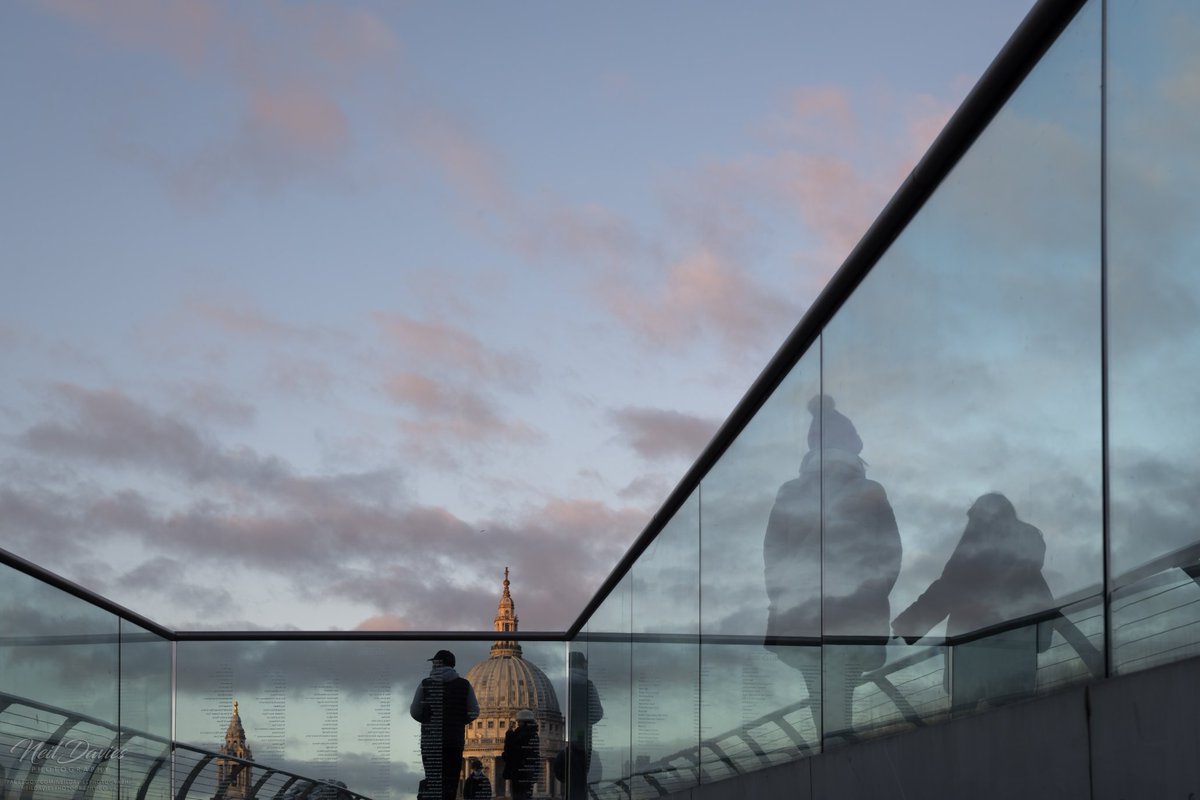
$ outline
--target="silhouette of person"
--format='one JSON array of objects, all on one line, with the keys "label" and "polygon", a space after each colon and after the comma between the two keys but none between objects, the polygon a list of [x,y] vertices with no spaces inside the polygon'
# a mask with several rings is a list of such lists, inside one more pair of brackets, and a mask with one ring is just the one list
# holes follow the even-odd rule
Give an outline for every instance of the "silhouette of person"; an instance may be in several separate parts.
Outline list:
[{"label": "silhouette of person", "polygon": [[[1042,573],[1046,547],[1041,530],[1019,519],[1011,502],[1001,493],[988,493],[978,498],[968,511],[968,523],[940,577],[892,623],[894,632],[912,643],[945,618],[947,638],[960,636],[1054,607],[1053,597]],[[1028,625],[954,647],[952,699],[957,710],[971,710],[982,700],[994,705],[1033,694],[1036,682],[1037,653],[1049,647],[1049,626]]]},{"label": "silhouette of person", "polygon": [[818,662],[810,648],[773,644],[769,649],[803,674],[817,714],[817,698],[822,698],[824,735],[853,736],[852,700],[863,673],[884,664],[890,614],[889,595],[899,575],[902,546],[894,514],[882,485],[866,478],[864,461],[858,456],[864,446],[851,420],[837,410],[832,396],[818,395],[807,404],[812,417],[799,476],[781,485],[770,515],[764,540],[765,579],[769,602],[767,636],[841,636],[878,637],[878,642],[827,645],[823,648],[824,694]]},{"label": "silhouette of person", "polygon": [[503,777],[510,782],[511,796],[514,800],[527,800],[532,797],[532,792],[540,777],[540,741],[535,717],[531,710],[523,709],[517,713],[517,727],[506,732],[502,756],[505,762]]},{"label": "silhouette of person", "polygon": [[458,782],[462,767],[465,738],[465,726],[479,715],[479,706],[471,684],[455,672],[456,658],[449,650],[439,650],[430,660],[432,664],[430,675],[421,681],[410,705],[410,715],[421,724],[420,748],[425,775],[418,792],[419,800],[454,800],[458,792]]},{"label": "silhouette of person", "polygon": [[588,676],[588,662],[583,652],[572,651],[569,656],[568,678],[569,682],[573,741],[561,758],[569,763],[564,765],[569,774],[567,778],[570,790],[575,793],[567,795],[583,797],[587,782],[600,780],[599,757],[592,750],[592,727],[603,718],[604,710],[594,683]]},{"label": "silhouette of person", "polygon": [[473,757],[469,762],[469,773],[463,784],[463,800],[491,800],[492,796],[491,785],[487,776],[483,771],[483,765],[481,760]]}]

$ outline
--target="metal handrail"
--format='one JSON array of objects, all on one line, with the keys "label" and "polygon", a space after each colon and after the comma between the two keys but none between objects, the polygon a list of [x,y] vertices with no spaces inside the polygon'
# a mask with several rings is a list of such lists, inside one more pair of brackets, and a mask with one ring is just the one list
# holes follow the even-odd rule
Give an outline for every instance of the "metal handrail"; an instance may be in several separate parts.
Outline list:
[{"label": "metal handrail", "polygon": [[[118,752],[135,740],[162,745],[164,752],[155,757],[140,753],[127,754],[137,758],[146,758],[151,764],[135,796],[144,800],[151,783],[168,760],[186,754],[188,758],[198,757],[174,795],[175,800],[184,800],[210,764],[233,764],[235,774],[243,769],[264,770],[265,774],[256,782],[247,800],[253,800],[268,778],[276,776],[285,776],[289,778],[285,788],[300,782],[307,788],[306,795],[321,787],[327,787],[349,800],[372,800],[367,796],[322,780],[199,747],[180,743],[152,733],[118,726],[107,720],[58,707],[32,699],[0,692],[0,715],[7,713],[15,706],[23,706],[39,712],[64,718],[44,741],[47,746],[63,743],[72,730],[84,723],[113,733],[108,752]],[[36,759],[22,780],[21,800],[34,800],[37,796],[37,783],[47,759]],[[90,795],[87,788],[95,783],[106,760],[96,759],[92,768],[82,778],[76,794],[81,797]],[[224,787],[217,787],[216,797],[224,797]]]},{"label": "metal handrail", "polygon": [[[1058,631],[1094,676],[1098,667],[1103,672],[1103,655],[1064,613],[1077,601],[1013,621],[954,637],[942,637],[911,654],[862,675],[862,683],[874,683],[893,704],[906,722],[916,727],[924,727],[927,723],[890,678],[903,669],[940,657],[949,649],[1020,628],[1048,624]],[[727,731],[701,740],[697,745],[669,754],[634,772],[629,778],[642,778],[664,797],[671,792],[661,781],[649,779],[665,772],[678,770],[669,763],[681,759],[693,761],[699,769],[702,762],[697,753],[705,749],[712,751],[734,774],[740,775],[752,771],[743,768],[722,748],[721,742],[738,738],[748,743],[751,751],[764,766],[770,763],[768,755],[751,735],[753,730],[772,725],[779,729],[796,747],[795,755],[802,757],[812,755],[813,749],[786,719],[788,715],[811,706],[811,698],[806,698],[775,710]],[[884,645],[890,640],[885,637],[836,637],[846,644]],[[723,636],[723,641],[746,640],[738,643],[762,642],[762,637],[745,637]],[[822,641],[817,637],[802,637],[816,646]]]}]

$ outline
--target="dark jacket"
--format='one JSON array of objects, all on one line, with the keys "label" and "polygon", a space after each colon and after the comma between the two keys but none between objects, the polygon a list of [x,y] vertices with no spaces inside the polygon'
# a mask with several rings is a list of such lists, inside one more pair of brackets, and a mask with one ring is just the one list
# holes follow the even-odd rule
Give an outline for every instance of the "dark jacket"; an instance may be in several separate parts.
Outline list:
[{"label": "dark jacket", "polygon": [[767,636],[815,636],[825,634],[887,637],[890,615],[889,595],[900,573],[902,545],[893,511],[881,484],[866,478],[862,462],[855,457],[835,458],[827,449],[822,475],[813,452],[808,455],[799,477],[781,486],[769,518],[764,543],[765,584],[770,602]]},{"label": "dark jacket", "polygon": [[507,731],[503,750],[504,767],[503,778],[512,781],[525,788],[533,786],[540,777],[540,740],[536,724],[521,723],[517,728]]},{"label": "dark jacket", "polygon": [[465,740],[465,726],[479,715],[479,706],[470,683],[449,667],[440,667],[430,676],[421,681],[410,706],[410,715],[421,724],[421,748],[426,752],[456,748],[461,753]]},{"label": "dark jacket", "polygon": [[[1054,607],[1053,596],[1042,574],[1046,546],[1040,529],[1018,519],[1010,503],[1001,494],[983,495],[973,508],[968,524],[940,577],[907,609],[894,620],[893,627],[896,634],[912,640],[924,635],[936,624],[947,617],[947,636],[962,635]],[[1049,638],[1043,635],[1038,648],[1045,650]]]},{"label": "dark jacket", "polygon": [[464,800],[491,800],[492,796],[491,786],[486,775],[471,773],[465,780],[463,784],[463,796]]}]

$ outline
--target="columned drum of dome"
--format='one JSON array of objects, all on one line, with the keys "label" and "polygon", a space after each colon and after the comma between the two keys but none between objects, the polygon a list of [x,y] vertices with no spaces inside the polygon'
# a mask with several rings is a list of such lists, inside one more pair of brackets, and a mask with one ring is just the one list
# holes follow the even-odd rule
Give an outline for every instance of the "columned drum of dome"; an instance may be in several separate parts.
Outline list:
[{"label": "columned drum of dome", "polygon": [[[541,668],[524,658],[520,643],[514,640],[497,640],[492,645],[487,659],[476,664],[467,671],[466,677],[474,689],[480,708],[480,716],[467,726],[464,756],[464,779],[469,770],[470,759],[478,757],[493,787],[494,797],[508,797],[508,787],[503,778],[502,755],[506,732],[516,727],[517,713],[524,709],[532,711],[536,720],[540,738],[541,772],[534,798],[555,798],[564,796],[563,788],[553,775],[553,759],[565,746],[565,722],[553,684]],[[502,593],[494,623],[494,631],[510,633],[518,631],[518,619],[510,589],[509,573],[506,567]]]}]

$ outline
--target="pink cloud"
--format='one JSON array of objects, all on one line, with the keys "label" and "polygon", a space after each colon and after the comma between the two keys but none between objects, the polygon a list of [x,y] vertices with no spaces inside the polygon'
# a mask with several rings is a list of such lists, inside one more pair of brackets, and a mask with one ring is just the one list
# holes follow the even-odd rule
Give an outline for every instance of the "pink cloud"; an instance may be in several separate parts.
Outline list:
[{"label": "pink cloud", "polygon": [[[424,411],[432,411],[443,408],[448,399],[449,393],[435,381],[417,374],[408,373],[393,376],[387,380],[387,393],[397,402]],[[476,400],[466,404],[460,400],[460,405],[478,405]]]},{"label": "pink cloud", "polygon": [[425,364],[462,373],[475,379],[488,379],[512,386],[526,385],[532,376],[532,366],[525,360],[512,355],[499,353],[487,347],[474,335],[464,329],[440,323],[425,322],[401,315],[380,312],[374,315],[377,323],[383,330],[389,343],[411,357],[417,357]]},{"label": "pink cloud", "polygon": [[764,170],[772,174],[766,180],[774,180],[779,192],[796,208],[808,229],[817,235],[823,251],[822,258],[831,267],[837,267],[862,236],[895,187],[881,178],[866,174],[851,160],[834,156],[790,152],[780,154],[764,165]]},{"label": "pink cloud", "polygon": [[411,624],[405,616],[396,614],[377,614],[366,618],[354,626],[353,630],[366,631],[383,631],[406,630],[411,629]]},{"label": "pink cloud", "polygon": [[569,255],[569,263],[577,264],[618,265],[659,255],[660,244],[644,235],[632,221],[611,209],[595,204],[572,205],[565,203],[556,203],[537,213],[517,229],[514,244],[518,251],[531,258],[556,258]]},{"label": "pink cloud", "polygon": [[230,21],[222,17],[221,6],[201,0],[182,0],[166,4],[147,0],[114,0],[100,4],[83,0],[38,0],[41,6],[56,15],[97,31],[110,40],[120,45],[153,50],[167,55],[184,67],[195,70],[211,59],[220,39],[228,36]]},{"label": "pink cloud", "polygon": [[719,420],[706,418],[671,410],[641,407],[627,407],[610,411],[610,417],[616,424],[622,436],[639,455],[649,459],[675,458],[679,457],[694,460],[712,438],[719,424]]},{"label": "pink cloud", "polygon": [[905,174],[914,166],[929,148],[945,126],[955,110],[955,106],[928,95],[921,95],[913,99],[907,121],[907,130],[908,144],[907,151],[900,159],[900,167]]},{"label": "pink cloud", "polygon": [[523,422],[504,419],[494,401],[475,389],[413,373],[398,373],[388,378],[383,387],[387,395],[406,410],[398,425],[405,434],[409,449],[444,464],[455,463],[454,451],[461,445],[477,445],[491,441],[504,441],[512,443],[530,443],[540,439],[538,432]]},{"label": "pink cloud", "polygon": [[41,0],[46,11],[96,33],[116,45],[155,54],[194,80],[207,80],[234,94],[240,106],[239,115],[227,132],[189,153],[162,152],[155,144],[127,142],[112,146],[111,150],[159,174],[178,199],[191,203],[208,201],[216,191],[248,182],[259,190],[277,190],[300,177],[323,175],[341,163],[350,143],[350,121],[338,100],[364,71],[395,55],[398,41],[386,24],[368,12],[328,6],[304,6],[275,2],[233,6],[186,0],[164,4],[142,0],[117,0],[99,5],[81,0]]},{"label": "pink cloud", "polygon": [[[798,87],[783,98],[779,112],[755,129],[759,143],[752,151],[707,164],[672,182],[661,205],[672,225],[671,234],[648,234],[618,212],[598,206],[563,203],[524,218],[516,228],[514,244],[527,257],[578,268],[604,309],[652,345],[682,348],[716,339],[732,353],[773,346],[784,336],[859,240],[949,115],[949,107],[927,96],[908,98],[886,124],[865,126],[856,112],[854,98],[843,86]],[[808,241],[784,257],[797,268],[785,286],[769,285],[758,268],[764,261],[755,238],[768,227],[784,224],[801,232]]]},{"label": "pink cloud", "polygon": [[540,434],[525,422],[508,418],[501,411],[500,393],[528,391],[536,372],[525,358],[494,351],[469,332],[447,324],[420,321],[398,314],[376,313],[375,318],[389,344],[403,355],[405,363],[418,367],[396,370],[381,383],[382,391],[404,410],[398,423],[412,452],[444,464],[456,463],[455,451],[461,446],[490,442],[529,443],[539,440]]},{"label": "pink cloud", "polygon": [[845,89],[836,86],[798,87],[792,91],[784,103],[782,111],[770,119],[762,129],[763,137],[788,147],[809,150],[838,150],[855,147],[859,141],[860,127],[852,106],[851,98]]},{"label": "pink cloud", "polygon": [[348,136],[348,125],[345,115],[331,97],[308,86],[296,86],[278,90],[255,88],[249,100],[247,123],[254,136],[265,145],[285,146],[301,157],[317,157],[337,155],[346,147]]},{"label": "pink cloud", "polygon": [[407,143],[431,159],[450,186],[473,203],[495,213],[506,216],[516,207],[516,200],[505,176],[505,158],[464,121],[436,107],[430,107],[407,116],[402,123],[402,136]]},{"label": "pink cloud", "polygon": [[300,325],[284,321],[252,305],[221,301],[214,301],[198,298],[188,298],[182,304],[181,313],[199,320],[221,332],[240,339],[258,339],[283,342],[288,341],[309,345],[321,341],[345,343],[348,336],[338,331],[311,325]]},{"label": "pink cloud", "polygon": [[621,274],[612,274],[603,279],[602,296],[611,311],[642,335],[659,344],[677,347],[712,336],[735,350],[762,344],[764,334],[781,332],[795,314],[794,308],[755,282],[747,270],[707,248],[701,248],[671,264],[658,291],[647,292],[632,285]]},{"label": "pink cloud", "polygon": [[273,338],[303,336],[304,332],[301,328],[272,318],[257,309],[213,303],[196,299],[186,301],[185,307],[187,311],[199,318],[228,333],[240,336]]}]

